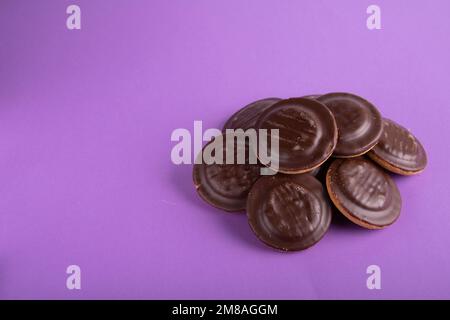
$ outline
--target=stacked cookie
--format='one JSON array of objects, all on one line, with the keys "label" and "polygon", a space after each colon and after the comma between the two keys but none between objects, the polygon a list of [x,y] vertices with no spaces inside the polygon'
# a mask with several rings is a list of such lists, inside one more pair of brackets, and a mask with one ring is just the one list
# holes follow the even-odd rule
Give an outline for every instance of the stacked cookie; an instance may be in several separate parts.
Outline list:
[{"label": "stacked cookie", "polygon": [[[207,202],[216,207],[229,211],[246,211],[250,227],[258,238],[269,246],[286,251],[306,249],[318,242],[329,228],[333,211],[341,213],[355,224],[368,229],[379,229],[389,226],[397,220],[401,209],[401,198],[398,188],[388,172],[404,175],[413,175],[423,171],[427,163],[427,157],[423,146],[408,130],[391,120],[383,118],[375,106],[365,99],[351,93],[331,93],[287,99],[269,98],[252,103],[233,114],[223,127],[225,139],[227,129],[266,129],[269,134],[277,134],[278,143],[276,175],[261,176],[262,163],[249,161],[252,153],[258,154],[254,147],[245,144],[245,161],[238,164],[199,163],[194,165],[193,179],[198,193]],[[226,157],[229,145],[222,142],[220,151]],[[204,149],[211,149],[216,140],[212,140]],[[231,152],[236,153],[240,147],[236,146]]]}]

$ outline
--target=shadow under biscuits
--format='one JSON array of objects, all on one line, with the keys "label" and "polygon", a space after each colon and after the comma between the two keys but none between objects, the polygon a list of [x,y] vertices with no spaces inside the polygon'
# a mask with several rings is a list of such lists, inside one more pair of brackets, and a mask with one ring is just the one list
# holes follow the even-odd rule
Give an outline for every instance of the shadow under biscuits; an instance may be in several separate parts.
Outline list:
[{"label": "shadow under biscuits", "polygon": [[332,205],[332,219],[330,228],[341,231],[341,230],[346,232],[365,233],[369,233],[373,230],[369,230],[357,225],[348,219],[341,213],[340,214],[339,210]]}]

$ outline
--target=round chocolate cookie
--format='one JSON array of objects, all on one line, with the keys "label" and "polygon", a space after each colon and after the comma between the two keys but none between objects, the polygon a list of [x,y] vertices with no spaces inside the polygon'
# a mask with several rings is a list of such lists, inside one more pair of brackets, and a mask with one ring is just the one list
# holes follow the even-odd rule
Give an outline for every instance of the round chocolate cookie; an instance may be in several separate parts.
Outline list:
[{"label": "round chocolate cookie", "polygon": [[378,143],[368,154],[370,158],[386,169],[392,172],[403,175],[411,175],[419,173],[423,171],[427,164],[427,156],[423,147],[417,138],[405,128],[391,120],[387,119],[383,119],[383,133]]},{"label": "round chocolate cookie", "polygon": [[326,184],[329,195],[332,201],[340,212],[350,220],[356,224],[369,229],[380,229],[390,225],[396,221],[400,214],[402,201],[399,191],[395,183],[389,175],[370,161],[362,157],[347,159],[337,159],[333,162],[328,170],[326,177]]},{"label": "round chocolate cookie", "polygon": [[264,176],[255,183],[248,196],[247,207],[247,214],[249,223],[256,236],[267,245],[280,250],[288,251],[303,250],[317,243],[324,235],[330,225],[331,217],[331,209],[326,199],[326,195],[322,184],[310,174],[296,175],[287,175],[279,174],[274,176]]},{"label": "round chocolate cookie", "polygon": [[256,121],[261,112],[262,112],[271,106],[282,99],[276,98],[267,98],[260,100],[256,101],[246,106],[239,110],[230,117],[225,124],[222,131],[224,132],[228,129],[241,129],[246,130],[255,127]]},{"label": "round chocolate cookie", "polygon": [[271,150],[272,157],[278,156],[279,162],[279,171],[283,173],[295,174],[308,172],[319,166],[329,158],[333,152],[337,142],[337,130],[336,123],[332,114],[326,106],[314,100],[302,98],[290,98],[292,99],[281,100],[263,112],[258,119],[256,126],[257,129],[268,129],[268,135],[275,134],[270,130],[275,129],[279,129],[279,153],[275,150]]},{"label": "round chocolate cookie", "polygon": [[332,156],[345,158],[359,156],[369,151],[378,141],[382,132],[382,118],[375,106],[366,100],[358,96],[348,93],[331,93],[320,96],[317,100],[327,106],[331,111],[335,117],[339,133],[338,142]]},{"label": "round chocolate cookie", "polygon": [[[260,165],[250,163],[258,163],[255,155],[255,161],[250,161],[248,144],[243,145],[234,140],[233,156],[234,160],[234,164],[226,164],[226,158],[227,152],[231,152],[226,147],[226,139],[227,135],[223,135],[221,139],[215,139],[210,142],[203,148],[202,153],[198,156],[197,161],[202,160],[202,164],[195,164],[193,170],[193,178],[194,184],[199,195],[208,203],[215,207],[228,211],[242,211],[246,208],[247,195],[254,183],[260,176]],[[216,152],[222,152],[222,164],[218,163],[207,164],[204,159],[212,159],[207,155],[216,156]],[[237,152],[245,152],[245,162],[242,164],[237,164]]]}]

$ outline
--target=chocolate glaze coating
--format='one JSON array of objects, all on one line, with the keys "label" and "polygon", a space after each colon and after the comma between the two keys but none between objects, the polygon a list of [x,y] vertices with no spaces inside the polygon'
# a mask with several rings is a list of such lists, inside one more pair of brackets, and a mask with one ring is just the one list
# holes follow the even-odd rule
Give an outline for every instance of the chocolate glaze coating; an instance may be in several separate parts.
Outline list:
[{"label": "chocolate glaze coating", "polygon": [[347,93],[330,93],[321,96],[316,99],[326,105],[331,111],[335,117],[339,133],[338,142],[334,151],[333,156],[338,157],[353,157],[361,155],[373,148],[380,138],[382,131],[382,119],[380,113],[373,104],[362,98],[353,94]]},{"label": "chocolate glaze coating", "polygon": [[319,166],[315,168],[311,171],[310,171],[306,173],[310,174],[314,176],[317,176],[321,170],[321,166]]},{"label": "chocolate glaze coating", "polygon": [[327,173],[326,182],[328,192],[332,201],[341,213],[353,222],[363,227],[370,229],[380,229],[390,225],[396,221],[400,214],[402,201],[398,188],[392,178],[380,168],[368,160],[362,157],[347,159],[336,159],[331,165]]},{"label": "chocolate glaze coating", "polygon": [[249,194],[247,204],[247,214],[249,223],[256,236],[264,243],[274,248],[287,251],[303,250],[317,243],[324,235],[330,225],[331,217],[331,209],[326,200],[326,195],[322,184],[310,174],[296,175],[287,175],[279,174],[275,176],[264,176],[255,183]]},{"label": "chocolate glaze coating", "polygon": [[391,120],[387,119],[383,119],[383,133],[378,143],[368,154],[370,158],[386,169],[395,173],[406,175],[410,175],[419,173],[424,170],[427,164],[427,155],[422,145],[416,137],[405,128]]},{"label": "chocolate glaze coating", "polygon": [[337,130],[336,123],[332,114],[326,106],[314,100],[302,98],[290,98],[292,99],[281,100],[263,112],[260,116],[256,125],[257,129],[268,129],[269,134],[271,129],[279,129],[279,171],[283,173],[294,174],[307,172],[319,166],[330,157],[337,143]]},{"label": "chocolate glaze coating", "polygon": [[266,98],[254,102],[246,106],[239,110],[230,117],[227,121],[223,127],[222,131],[224,132],[228,129],[243,129],[244,131],[251,128],[254,128],[259,114],[277,102],[281,100],[280,98]]},{"label": "chocolate glaze coating", "polygon": [[314,100],[318,99],[321,95],[317,94],[314,94],[310,95],[302,96],[301,98],[311,99]]},{"label": "chocolate glaze coating", "polygon": [[[245,146],[246,151],[245,164],[225,164],[227,150],[224,136],[222,147],[224,164],[195,164],[193,170],[193,180],[197,191],[201,198],[213,206],[228,211],[242,211],[246,208],[247,195],[254,183],[260,176],[260,165],[256,164],[249,164],[249,160],[248,153],[249,149],[247,143]],[[235,141],[234,153],[236,162],[236,154],[240,148],[244,148]],[[203,147],[202,153],[208,145],[215,143],[215,139]]]}]

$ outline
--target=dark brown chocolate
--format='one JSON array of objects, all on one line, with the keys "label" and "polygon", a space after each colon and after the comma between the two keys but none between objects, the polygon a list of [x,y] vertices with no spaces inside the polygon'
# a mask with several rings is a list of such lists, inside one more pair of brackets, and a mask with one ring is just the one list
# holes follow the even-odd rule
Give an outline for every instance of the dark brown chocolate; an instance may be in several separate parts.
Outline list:
[{"label": "dark brown chocolate", "polygon": [[355,223],[363,227],[370,229],[380,229],[390,225],[396,221],[400,214],[402,201],[398,188],[392,178],[380,168],[369,160],[361,157],[346,159],[335,159],[328,170],[326,178],[326,185],[330,198],[340,212],[350,220]]},{"label": "dark brown chocolate", "polygon": [[288,251],[303,250],[317,243],[324,235],[330,225],[331,217],[331,209],[326,199],[326,195],[321,183],[311,175],[307,174],[299,175],[287,175],[279,174],[275,176],[264,176],[255,183],[248,196],[247,207],[247,214],[249,223],[256,236],[267,245],[280,250]]},{"label": "dark brown chocolate", "polygon": [[[240,145],[235,139],[234,152],[234,163],[237,163],[236,153],[245,147],[245,164],[225,164],[227,151],[225,139],[226,135],[224,135],[222,144],[223,160],[223,164],[206,164],[203,160],[203,163],[194,165],[193,172],[193,178],[194,184],[199,195],[208,203],[218,208],[228,211],[242,211],[246,208],[247,195],[254,183],[260,176],[260,165],[249,163],[249,153],[248,143],[244,146]],[[213,140],[206,145],[202,150],[202,154],[207,146],[216,143],[217,140]]]},{"label": "dark brown chocolate", "polygon": [[383,133],[377,145],[368,153],[369,157],[385,169],[398,174],[407,175],[411,175],[419,173],[423,171],[427,164],[427,155],[422,145],[416,137],[409,131],[405,128],[391,120],[387,119],[383,119]]},{"label": "dark brown chocolate", "polygon": [[[314,100],[302,98],[290,98],[292,99],[281,100],[263,112],[260,116],[256,125],[257,129],[268,129],[269,133],[271,129],[279,129],[279,171],[284,173],[293,174],[308,172],[319,166],[330,157],[337,143],[337,130],[336,123],[332,114],[326,106]],[[271,151],[276,154],[274,150]]]},{"label": "dark brown chocolate", "polygon": [[223,133],[228,129],[243,129],[244,131],[251,128],[254,128],[259,114],[277,102],[282,99],[276,98],[266,98],[254,102],[246,106],[239,110],[230,117],[225,124],[223,128]]},{"label": "dark brown chocolate", "polygon": [[382,119],[380,114],[376,107],[368,101],[358,96],[348,93],[331,93],[320,96],[317,100],[326,105],[331,111],[335,117],[339,133],[338,142],[334,151],[333,156],[347,158],[361,155],[373,148],[380,138],[382,131]]}]

